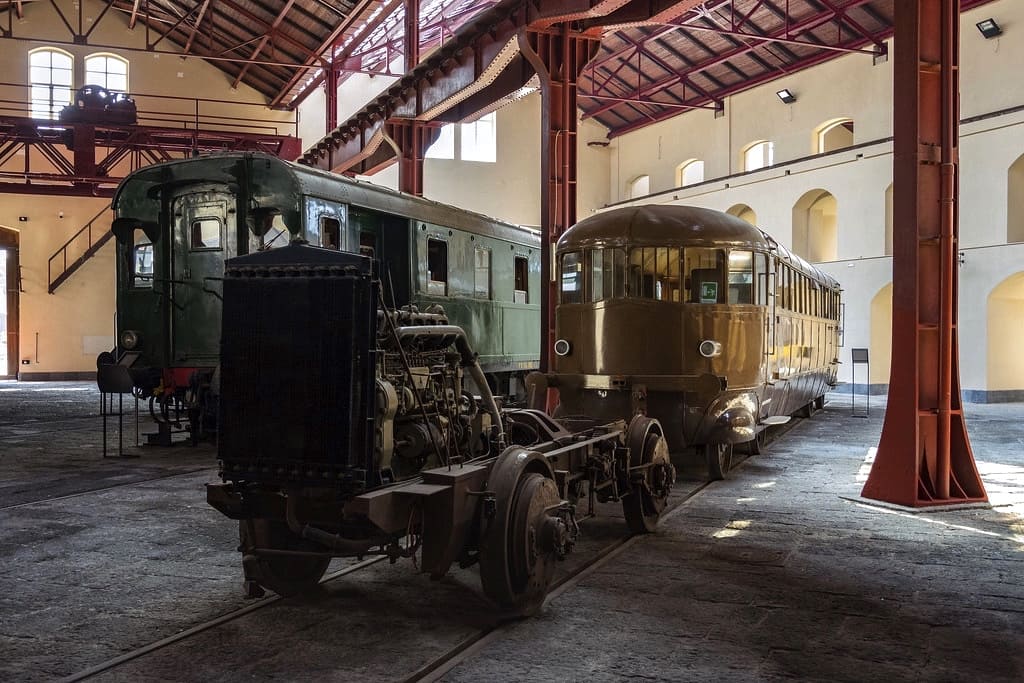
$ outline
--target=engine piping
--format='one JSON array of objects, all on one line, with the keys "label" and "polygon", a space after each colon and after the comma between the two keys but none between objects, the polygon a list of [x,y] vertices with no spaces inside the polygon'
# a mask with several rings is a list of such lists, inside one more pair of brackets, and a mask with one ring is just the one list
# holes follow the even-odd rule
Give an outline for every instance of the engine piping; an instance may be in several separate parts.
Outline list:
[{"label": "engine piping", "polygon": [[505,448],[505,436],[502,419],[492,392],[477,359],[477,355],[471,347],[465,332],[462,328],[454,325],[423,325],[397,327],[396,334],[400,342],[408,338],[453,338],[452,342],[460,354],[463,367],[466,367],[481,393],[481,397],[487,411],[491,416],[498,430],[497,436],[499,451]]}]

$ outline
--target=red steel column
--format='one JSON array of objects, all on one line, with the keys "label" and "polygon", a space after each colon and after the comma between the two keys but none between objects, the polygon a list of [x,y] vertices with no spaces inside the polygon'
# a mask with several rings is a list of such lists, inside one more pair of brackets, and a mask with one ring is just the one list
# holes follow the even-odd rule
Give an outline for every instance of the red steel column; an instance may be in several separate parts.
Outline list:
[{"label": "red steel column", "polygon": [[542,326],[540,364],[542,373],[550,370],[551,351],[554,342],[556,285],[552,277],[553,247],[559,236],[576,222],[577,176],[577,81],[585,66],[596,54],[600,42],[596,37],[571,33],[568,23],[562,23],[553,33],[528,31],[520,35],[520,49],[538,74],[541,85],[542,107],[541,138],[541,217],[542,237],[541,254],[542,288],[541,312]]},{"label": "red steel column", "polygon": [[862,493],[864,497],[914,507],[987,501],[987,495],[975,465],[962,410],[959,377],[957,341],[958,144],[959,100],[958,64],[960,0],[905,0],[895,3],[894,128],[894,201],[893,336],[888,405],[876,458]]},{"label": "red steel column", "polygon": [[419,196],[423,196],[423,167],[426,150],[436,139],[441,129],[436,125],[410,119],[391,119],[385,125],[386,134],[398,151],[399,175],[399,190]]},{"label": "red steel column", "polygon": [[325,92],[325,112],[326,116],[325,129],[327,136],[338,126],[338,73],[332,60],[326,69],[324,82]]}]

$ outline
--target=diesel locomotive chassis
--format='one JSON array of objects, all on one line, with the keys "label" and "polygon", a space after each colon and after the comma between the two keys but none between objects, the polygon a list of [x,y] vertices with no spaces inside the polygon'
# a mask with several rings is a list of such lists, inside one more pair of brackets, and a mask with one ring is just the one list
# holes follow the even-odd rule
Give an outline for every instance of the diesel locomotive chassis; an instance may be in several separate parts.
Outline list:
[{"label": "diesel locomotive chassis", "polygon": [[[230,260],[225,275],[218,452],[223,482],[207,486],[208,504],[239,523],[243,571],[251,596],[267,588],[287,596],[315,587],[333,557],[387,556],[391,561],[415,557],[419,570],[440,579],[456,561],[463,567],[479,564],[483,591],[508,615],[528,615],[541,607],[557,563],[571,551],[579,532],[576,505],[585,500],[588,514],[594,514],[596,502],[620,501],[631,532],[642,533],[654,530],[676,477],[661,424],[645,416],[606,422],[585,419],[557,422],[538,410],[498,408],[464,330],[449,323],[442,310],[388,309],[370,258],[297,244]],[[472,377],[481,397],[463,390],[463,374]]]}]

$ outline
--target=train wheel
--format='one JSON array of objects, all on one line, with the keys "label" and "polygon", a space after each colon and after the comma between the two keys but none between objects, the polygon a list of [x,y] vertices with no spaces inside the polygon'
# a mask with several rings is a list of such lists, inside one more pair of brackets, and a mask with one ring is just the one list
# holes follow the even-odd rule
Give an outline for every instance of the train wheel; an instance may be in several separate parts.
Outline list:
[{"label": "train wheel", "polygon": [[283,596],[293,596],[307,592],[316,586],[328,568],[331,558],[326,556],[304,555],[257,555],[250,552],[254,548],[293,551],[316,551],[316,546],[296,536],[284,523],[272,520],[256,519],[240,521],[239,526],[246,580],[251,580]]},{"label": "train wheel", "polygon": [[630,480],[631,492],[622,498],[623,513],[631,534],[649,533],[655,530],[675,479],[675,469],[670,463],[668,446],[658,421],[642,416],[637,416],[631,421],[627,433],[627,444],[630,449]]},{"label": "train wheel", "polygon": [[823,410],[825,406],[825,396],[821,395],[816,398],[813,403],[816,410]]},{"label": "train wheel", "polygon": [[812,401],[803,406],[799,411],[799,416],[803,418],[811,418],[815,412],[816,406],[816,400],[812,400]]},{"label": "train wheel", "polygon": [[495,494],[495,514],[489,521],[485,521],[480,544],[480,563],[481,581],[484,593],[504,611],[504,616],[528,616],[539,610],[547,593],[559,555],[566,550],[567,530],[562,519],[548,514],[561,503],[555,481],[543,472],[550,469],[542,455],[514,447],[506,450],[494,465],[487,486]]},{"label": "train wheel", "polygon": [[707,462],[709,475],[708,476],[709,480],[715,481],[724,479],[731,467],[733,450],[733,445],[729,443],[711,443],[705,445],[705,457]]}]

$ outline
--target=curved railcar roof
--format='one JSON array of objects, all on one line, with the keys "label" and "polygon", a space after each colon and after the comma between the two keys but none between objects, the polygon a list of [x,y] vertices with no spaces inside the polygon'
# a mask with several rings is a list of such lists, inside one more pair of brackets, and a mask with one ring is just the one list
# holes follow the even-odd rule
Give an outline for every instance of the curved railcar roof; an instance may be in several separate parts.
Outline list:
[{"label": "curved railcar roof", "polygon": [[836,288],[840,285],[834,278],[818,269],[787,249],[762,230],[737,217],[716,210],[682,205],[634,205],[601,212],[582,220],[565,232],[557,242],[557,252],[593,248],[643,246],[696,246],[767,250],[775,251],[779,258],[801,271]]},{"label": "curved railcar roof", "polygon": [[267,154],[247,152],[228,152],[156,164],[132,173],[120,183],[111,202],[114,210],[142,219],[155,220],[159,212],[159,192],[162,188],[206,183],[225,186],[237,192],[243,183],[248,183],[248,192],[263,206],[274,206],[285,212],[301,213],[300,197],[306,195],[394,214],[437,225],[539,246],[540,238],[538,231],[384,187],[288,162]]}]

